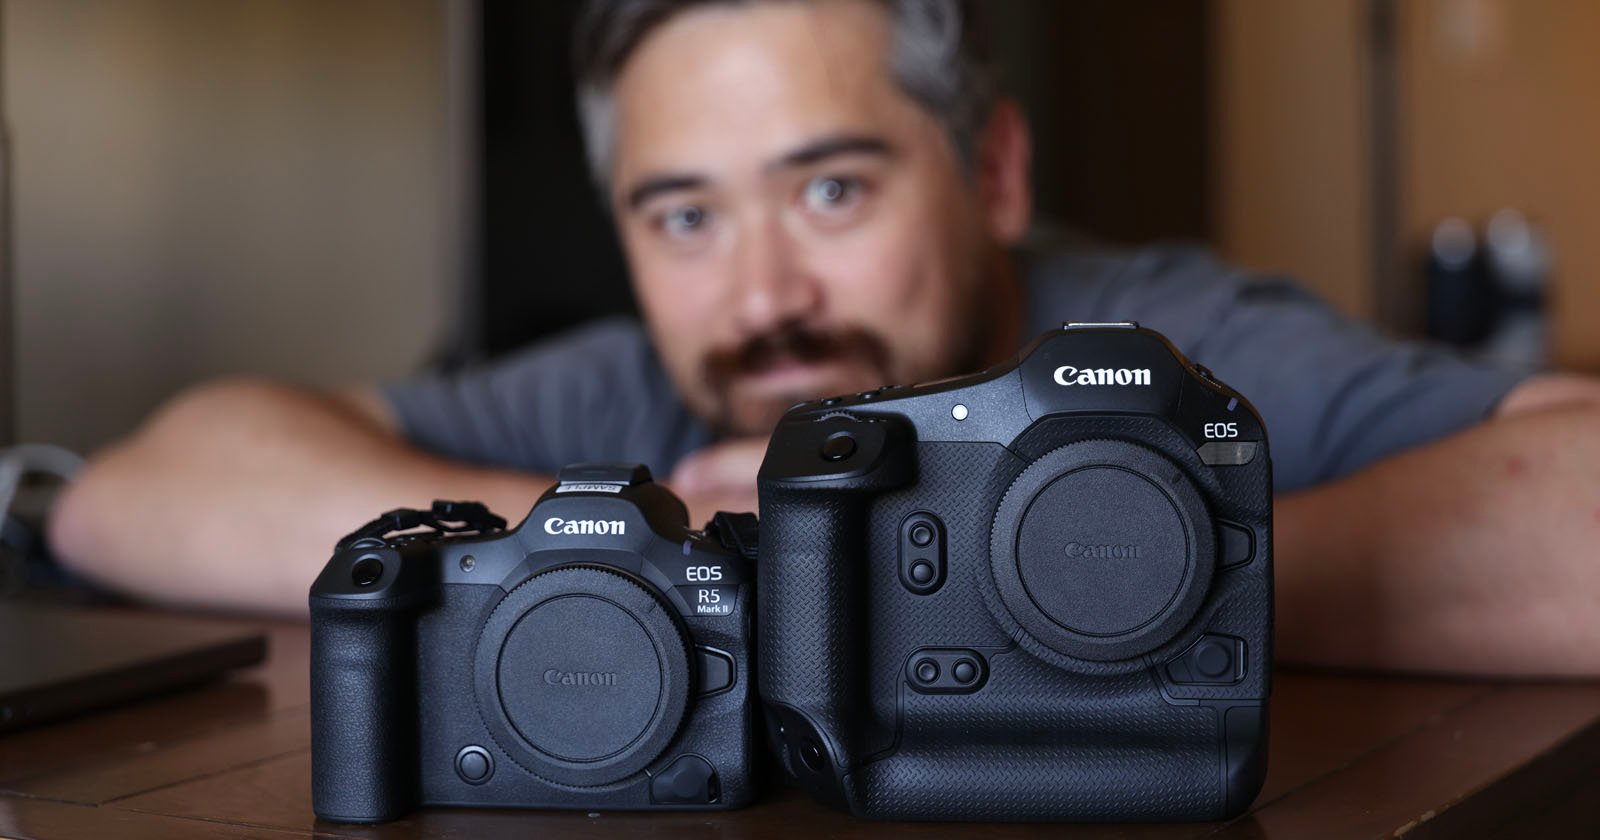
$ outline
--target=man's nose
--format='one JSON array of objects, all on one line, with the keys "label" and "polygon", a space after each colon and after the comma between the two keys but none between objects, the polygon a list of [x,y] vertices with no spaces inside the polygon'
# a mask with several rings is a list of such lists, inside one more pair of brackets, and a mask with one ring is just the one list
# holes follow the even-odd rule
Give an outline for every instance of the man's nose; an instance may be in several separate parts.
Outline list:
[{"label": "man's nose", "polygon": [[735,248],[735,298],[733,302],[741,331],[748,335],[762,333],[783,322],[800,319],[812,314],[820,303],[820,286],[801,269],[794,257],[793,244],[776,219],[762,219],[743,226]]}]

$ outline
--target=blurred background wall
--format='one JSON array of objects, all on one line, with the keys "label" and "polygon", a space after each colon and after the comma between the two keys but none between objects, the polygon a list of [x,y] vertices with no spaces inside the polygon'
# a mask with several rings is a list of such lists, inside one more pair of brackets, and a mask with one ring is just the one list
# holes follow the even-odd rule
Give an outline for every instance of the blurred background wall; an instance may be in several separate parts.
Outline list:
[{"label": "blurred background wall", "polygon": [[241,371],[327,385],[406,372],[435,349],[455,315],[457,282],[448,202],[445,5],[435,0],[272,0],[249,2],[198,0],[9,0],[0,6],[10,225],[16,435],[88,449],[127,431],[152,407],[186,383]]},{"label": "blurred background wall", "polygon": [[[185,385],[224,373],[255,373],[329,386],[487,358],[599,314],[632,310],[623,264],[583,167],[566,50],[575,0],[0,0],[8,254],[14,383],[10,435],[91,449],[129,430],[149,409]],[[1249,268],[1294,274],[1347,311],[1403,336],[1430,332],[1430,300],[1457,277],[1427,267],[1441,220],[1480,233],[1497,211],[1518,210],[1540,237],[1550,353],[1561,363],[1600,370],[1600,282],[1600,175],[1591,150],[1600,138],[1600,100],[1589,91],[1600,74],[1600,5],[1578,0],[1011,0],[983,3],[1003,80],[1029,111],[1036,134],[1036,187],[1043,221],[1120,245],[1176,238],[1204,243]]]}]

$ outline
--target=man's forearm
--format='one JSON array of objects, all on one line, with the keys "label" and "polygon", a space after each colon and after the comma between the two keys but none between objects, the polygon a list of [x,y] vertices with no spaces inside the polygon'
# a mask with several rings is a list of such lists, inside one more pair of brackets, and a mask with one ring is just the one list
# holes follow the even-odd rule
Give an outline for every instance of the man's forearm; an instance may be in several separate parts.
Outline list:
[{"label": "man's forearm", "polygon": [[476,498],[516,523],[550,479],[455,464],[423,454],[326,397],[267,383],[236,382],[205,388],[180,398],[160,412],[134,437],[97,456],[67,492],[50,519],[51,545],[69,566],[100,582],[162,602],[304,613],[307,588],[340,536],[389,508],[425,506],[434,498]]},{"label": "man's forearm", "polygon": [[1278,650],[1280,659],[1337,666],[1501,675],[1600,675],[1600,412],[1590,407],[1567,407],[1499,419],[1438,443],[1397,456],[1331,485],[1279,499],[1275,512]]}]

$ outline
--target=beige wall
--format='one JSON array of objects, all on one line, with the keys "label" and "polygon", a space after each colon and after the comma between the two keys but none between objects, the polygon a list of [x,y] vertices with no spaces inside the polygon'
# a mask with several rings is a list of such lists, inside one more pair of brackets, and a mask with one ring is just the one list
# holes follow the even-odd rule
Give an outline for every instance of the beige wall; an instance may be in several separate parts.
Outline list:
[{"label": "beige wall", "polygon": [[1600,372],[1600,240],[1600,4],[1586,0],[1419,0],[1401,4],[1403,94],[1402,166],[1408,173],[1402,198],[1409,241],[1421,241],[1434,222],[1449,214],[1481,221],[1503,207],[1520,208],[1547,233],[1553,253],[1552,322],[1556,360],[1565,366]]},{"label": "beige wall", "polygon": [[[1481,224],[1502,207],[1521,210],[1547,233],[1554,256],[1551,311],[1554,360],[1566,367],[1600,372],[1600,204],[1600,23],[1600,3],[1571,0],[1405,0],[1395,3],[1397,267],[1404,289],[1384,288],[1385,294],[1417,294],[1423,285],[1417,274],[1430,230],[1445,217],[1460,216]],[[1216,0],[1212,39],[1215,70],[1214,216],[1219,246],[1231,259],[1259,268],[1285,270],[1304,279],[1350,312],[1372,316],[1380,307],[1373,250],[1374,226],[1370,4],[1364,0]]]},{"label": "beige wall", "polygon": [[154,405],[186,384],[222,374],[249,372],[325,386],[411,370],[440,338],[454,302],[446,168],[444,5],[436,0],[277,0],[243,3],[208,0],[7,0],[3,5],[4,114],[9,134],[18,436],[88,449],[128,430]]},{"label": "beige wall", "polygon": [[1228,259],[1257,270],[1291,274],[1354,315],[1371,317],[1375,308],[1370,224],[1371,184],[1366,58],[1361,40],[1366,3],[1361,0],[1325,0],[1286,2],[1279,0],[1216,0],[1213,9],[1213,226],[1218,249]]}]

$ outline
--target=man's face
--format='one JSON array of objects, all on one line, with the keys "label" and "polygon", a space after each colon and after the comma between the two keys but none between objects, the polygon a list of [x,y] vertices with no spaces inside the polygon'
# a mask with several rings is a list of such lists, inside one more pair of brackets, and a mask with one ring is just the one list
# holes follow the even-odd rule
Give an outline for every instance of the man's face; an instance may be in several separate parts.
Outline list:
[{"label": "man's face", "polygon": [[890,20],[880,5],[864,0],[712,6],[680,14],[648,35],[623,68],[615,86],[616,128],[611,173],[611,197],[639,299],[664,364],[690,408],[728,434],[766,435],[787,406],[802,399],[947,376],[979,363],[984,311],[983,263],[993,248],[974,181],[964,171],[943,127],[898,87],[888,68]]}]

